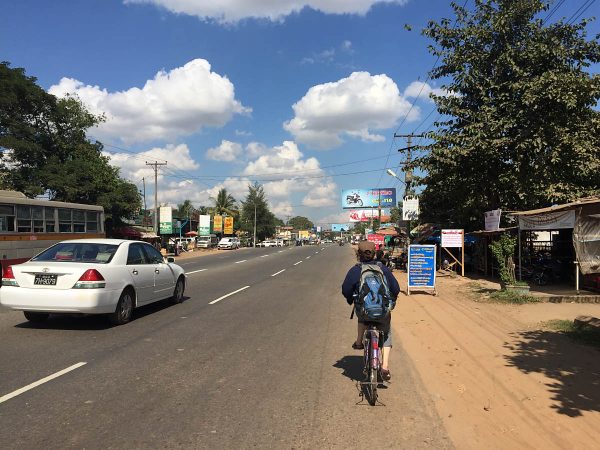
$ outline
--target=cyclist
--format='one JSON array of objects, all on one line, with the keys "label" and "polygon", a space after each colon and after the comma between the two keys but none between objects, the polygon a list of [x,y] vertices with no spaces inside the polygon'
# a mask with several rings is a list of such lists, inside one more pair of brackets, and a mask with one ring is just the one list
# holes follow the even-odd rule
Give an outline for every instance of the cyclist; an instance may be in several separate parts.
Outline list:
[{"label": "cyclist", "polygon": [[[364,263],[379,264],[386,278],[390,293],[394,302],[400,292],[400,287],[397,281],[389,269],[379,262],[374,261],[376,253],[376,248],[374,243],[369,241],[361,241],[358,246],[357,255],[359,263],[354,265],[348,272],[342,286],[342,292],[348,304],[352,305],[354,300],[354,296],[358,291],[360,282],[361,270],[361,265]],[[392,346],[391,319],[391,312],[381,327],[384,334],[384,346],[382,366],[382,376],[387,382],[391,377],[389,367],[389,360],[390,350]],[[364,348],[362,340],[366,325],[359,320],[358,325],[356,341],[352,344],[352,348],[358,350]]]}]

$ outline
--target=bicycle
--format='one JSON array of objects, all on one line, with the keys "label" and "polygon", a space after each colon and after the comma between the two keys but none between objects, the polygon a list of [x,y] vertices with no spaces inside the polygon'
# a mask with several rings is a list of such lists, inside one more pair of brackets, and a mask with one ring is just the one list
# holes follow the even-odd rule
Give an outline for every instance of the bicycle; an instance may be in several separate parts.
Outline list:
[{"label": "bicycle", "polygon": [[363,373],[366,379],[360,383],[361,389],[361,396],[366,396],[368,401],[371,406],[375,406],[378,400],[378,395],[377,390],[379,383],[379,377],[383,381],[381,374],[382,362],[382,349],[384,341],[384,333],[377,328],[378,323],[372,322],[366,322],[367,329],[363,332],[364,362]]}]

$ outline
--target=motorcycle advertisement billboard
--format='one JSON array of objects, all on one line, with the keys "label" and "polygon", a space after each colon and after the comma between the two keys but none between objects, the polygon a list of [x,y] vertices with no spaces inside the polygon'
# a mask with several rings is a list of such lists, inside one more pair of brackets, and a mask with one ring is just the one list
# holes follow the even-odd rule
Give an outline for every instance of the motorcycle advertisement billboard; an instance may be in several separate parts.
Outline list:
[{"label": "motorcycle advertisement billboard", "polygon": [[390,208],[396,206],[396,188],[382,188],[380,189],[351,189],[342,191],[342,208],[345,209],[372,208],[377,208],[381,205],[382,208]]}]

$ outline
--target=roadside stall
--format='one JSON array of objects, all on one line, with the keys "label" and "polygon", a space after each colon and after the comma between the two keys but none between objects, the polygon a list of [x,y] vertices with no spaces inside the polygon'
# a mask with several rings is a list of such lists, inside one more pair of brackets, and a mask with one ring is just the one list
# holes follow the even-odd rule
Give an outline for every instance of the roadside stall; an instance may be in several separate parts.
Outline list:
[{"label": "roadside stall", "polygon": [[[588,197],[569,203],[534,210],[509,213],[518,221],[518,259],[519,263],[518,274],[519,279],[525,279],[533,266],[544,271],[545,278],[541,282],[567,282],[579,290],[580,272],[584,277],[584,286],[594,289],[600,289],[600,197]],[[549,237],[545,240],[539,238],[543,232]]]}]

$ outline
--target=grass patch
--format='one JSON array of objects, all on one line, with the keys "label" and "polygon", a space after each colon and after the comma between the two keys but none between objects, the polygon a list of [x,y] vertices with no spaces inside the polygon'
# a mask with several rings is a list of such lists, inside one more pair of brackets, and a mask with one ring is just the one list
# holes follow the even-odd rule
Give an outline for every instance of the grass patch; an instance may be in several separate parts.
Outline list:
[{"label": "grass patch", "polygon": [[579,342],[599,348],[600,348],[600,329],[586,325],[580,326],[576,326],[573,321],[567,320],[558,320],[558,319],[540,323],[543,328],[559,332]]},{"label": "grass patch", "polygon": [[513,291],[503,290],[495,290],[489,294],[489,300],[495,302],[499,303],[516,304],[539,303],[540,300],[530,295],[525,295],[517,293]]}]

